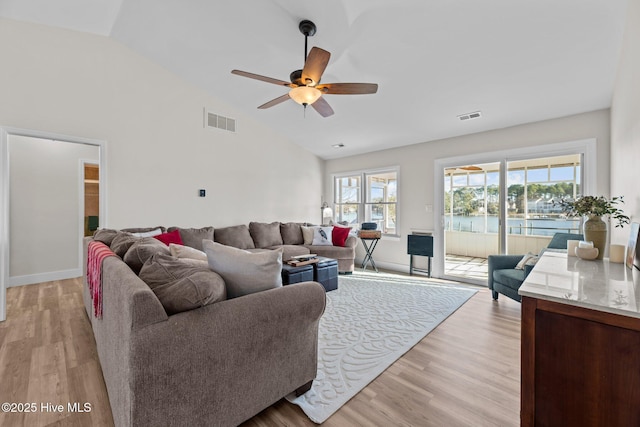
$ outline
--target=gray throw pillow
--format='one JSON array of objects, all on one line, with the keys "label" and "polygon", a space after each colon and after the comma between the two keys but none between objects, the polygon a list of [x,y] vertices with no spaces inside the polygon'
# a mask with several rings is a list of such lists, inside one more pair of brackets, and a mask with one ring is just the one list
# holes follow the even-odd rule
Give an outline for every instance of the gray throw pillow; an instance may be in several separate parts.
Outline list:
[{"label": "gray throw pillow", "polygon": [[178,230],[182,241],[184,246],[186,246],[197,249],[202,251],[202,239],[213,240],[214,232],[213,227],[193,228],[187,228],[171,227],[166,231],[170,232]]},{"label": "gray throw pillow", "polygon": [[283,244],[283,240],[280,231],[280,223],[276,222],[268,223],[250,222],[249,227],[249,231],[256,248],[264,248]]},{"label": "gray throw pillow", "polygon": [[113,239],[110,248],[113,252],[121,258],[123,258],[126,253],[133,244],[141,238],[132,235],[127,232],[118,232],[116,236]]},{"label": "gray throw pillow", "polygon": [[209,267],[223,278],[226,284],[228,298],[233,298],[257,292],[282,286],[281,272],[282,268],[282,250],[263,251],[254,253],[213,242],[205,240],[203,246],[208,259]]},{"label": "gray throw pillow", "polygon": [[280,223],[280,230],[283,242],[283,244],[288,245],[302,245],[304,242],[301,226],[301,224],[297,223],[290,222],[288,223]]},{"label": "gray throw pillow", "polygon": [[153,256],[145,263],[140,271],[139,277],[151,288],[158,298],[168,315],[174,314],[202,307],[226,299],[225,284],[221,276],[210,270],[205,262],[199,261],[178,259],[162,253],[158,253]]},{"label": "gray throw pillow", "polygon": [[94,232],[93,239],[101,242],[108,246],[111,246],[113,240],[118,233],[118,230],[108,229],[99,229]]},{"label": "gray throw pillow", "polygon": [[231,246],[240,249],[255,249],[255,246],[250,234],[249,229],[246,225],[240,225],[236,226],[233,226],[221,228],[216,228],[214,232],[214,241],[224,245]]},{"label": "gray throw pillow", "polygon": [[154,237],[144,237],[136,240],[127,251],[122,260],[137,274],[139,273],[144,263],[155,254],[158,253],[170,254],[169,247]]}]

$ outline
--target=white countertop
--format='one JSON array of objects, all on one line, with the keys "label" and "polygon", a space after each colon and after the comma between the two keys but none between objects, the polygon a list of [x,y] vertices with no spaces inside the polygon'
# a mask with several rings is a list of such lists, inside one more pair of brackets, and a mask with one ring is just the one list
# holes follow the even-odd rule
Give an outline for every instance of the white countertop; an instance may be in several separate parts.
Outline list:
[{"label": "white countertop", "polygon": [[611,263],[607,259],[598,261],[583,260],[576,257],[568,257],[566,253],[545,252],[518,291],[521,296],[537,298],[611,313],[640,318],[640,272],[636,268],[630,269],[623,264]]}]

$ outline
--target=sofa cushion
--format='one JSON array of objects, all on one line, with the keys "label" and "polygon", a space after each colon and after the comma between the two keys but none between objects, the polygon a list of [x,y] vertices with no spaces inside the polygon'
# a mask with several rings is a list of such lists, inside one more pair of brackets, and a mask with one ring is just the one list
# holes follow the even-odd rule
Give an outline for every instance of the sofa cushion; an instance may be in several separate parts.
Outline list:
[{"label": "sofa cushion", "polygon": [[288,222],[290,223],[280,223],[280,231],[282,238],[283,244],[288,245],[302,245],[304,242],[301,226],[299,223]]},{"label": "sofa cushion", "polygon": [[226,290],[224,281],[219,275],[209,269],[207,263],[189,260],[177,259],[168,254],[158,253],[151,257],[142,267],[139,276],[154,292],[169,315],[194,309],[226,299]]},{"label": "sofa cushion", "polygon": [[333,227],[331,226],[317,226],[313,228],[314,234],[312,244],[318,246],[322,246],[324,245],[329,246],[333,245],[332,239]]},{"label": "sofa cushion", "polygon": [[170,252],[173,257],[185,259],[193,259],[203,261],[207,261],[206,253],[198,249],[187,246],[176,244],[170,243],[169,248]]},{"label": "sofa cushion", "polygon": [[523,257],[518,263],[515,267],[515,269],[522,270],[526,269],[525,268],[525,264],[527,266],[534,266],[537,262],[539,258],[538,257],[538,256],[530,252],[523,256]]},{"label": "sofa cushion", "polygon": [[140,237],[137,237],[127,232],[119,232],[113,239],[110,248],[113,252],[121,258],[123,258],[126,253],[129,249]]},{"label": "sofa cushion", "polygon": [[282,258],[283,262],[290,260],[294,256],[302,255],[306,255],[310,253],[309,249],[307,247],[300,245],[276,245],[278,246],[273,246],[266,249],[274,250],[281,249],[283,253],[283,257]]},{"label": "sofa cushion", "polygon": [[233,226],[215,229],[214,234],[214,238],[215,242],[240,249],[254,249],[255,246],[250,234],[249,229],[246,225],[240,225],[236,226]]},{"label": "sofa cushion", "polygon": [[250,234],[256,248],[264,248],[283,244],[283,240],[281,235],[279,222],[266,223],[254,222],[250,222],[249,227]]},{"label": "sofa cushion", "polygon": [[197,249],[202,251],[202,239],[213,240],[214,238],[214,227],[193,228],[189,228],[171,227],[167,230],[170,232],[173,231],[178,230],[182,240],[184,246],[186,246]]},{"label": "sofa cushion", "polygon": [[494,270],[493,275],[494,281],[517,291],[525,279],[525,270],[507,269],[503,269],[501,270]]},{"label": "sofa cushion", "polygon": [[94,232],[93,237],[94,240],[99,241],[103,243],[108,246],[111,246],[112,241],[119,232],[117,230],[109,229],[99,229]]},{"label": "sofa cushion", "polygon": [[282,286],[281,272],[282,266],[282,249],[253,253],[247,251],[205,240],[203,246],[208,259],[209,267],[223,278],[226,284],[228,298],[233,298],[265,290]]},{"label": "sofa cushion", "polygon": [[142,238],[139,238],[132,244],[123,257],[123,261],[137,274],[139,273],[141,268],[147,260],[157,253],[163,253],[169,255],[170,253],[169,248],[162,242],[153,237],[146,237]]},{"label": "sofa cushion", "polygon": [[334,246],[339,246],[344,248],[346,240],[347,239],[352,228],[348,227],[338,226],[334,226],[332,230],[332,241]]},{"label": "sofa cushion", "polygon": [[310,226],[301,226],[301,229],[303,237],[303,244],[306,245],[311,245],[313,242],[314,232],[314,228]]},{"label": "sofa cushion", "polygon": [[183,243],[180,234],[178,230],[173,230],[175,231],[160,234],[160,235],[153,236],[154,238],[163,243],[167,246],[171,243],[178,244],[182,245]]}]

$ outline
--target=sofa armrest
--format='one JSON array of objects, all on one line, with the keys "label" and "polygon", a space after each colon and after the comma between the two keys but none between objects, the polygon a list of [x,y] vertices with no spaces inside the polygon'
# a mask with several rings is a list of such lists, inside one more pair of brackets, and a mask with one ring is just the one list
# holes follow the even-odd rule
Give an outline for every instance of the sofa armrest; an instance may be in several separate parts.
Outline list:
[{"label": "sofa armrest", "polygon": [[[183,419],[199,419],[205,425],[237,425],[315,378],[317,372],[318,328],[320,318],[324,311],[326,295],[323,287],[315,282],[305,282],[243,296],[172,316],[166,321],[137,331],[132,344],[131,361],[133,407],[137,408],[133,425],[137,422],[153,425],[178,425]],[[168,404],[179,400],[180,404]]]},{"label": "sofa armrest", "polygon": [[493,290],[493,273],[495,270],[510,269],[514,269],[518,263],[523,257],[525,255],[489,255],[487,260],[488,266],[488,285],[489,289]]},{"label": "sofa armrest", "polygon": [[357,245],[358,241],[357,237],[353,235],[349,235],[346,240],[344,246],[346,247],[355,248]]}]

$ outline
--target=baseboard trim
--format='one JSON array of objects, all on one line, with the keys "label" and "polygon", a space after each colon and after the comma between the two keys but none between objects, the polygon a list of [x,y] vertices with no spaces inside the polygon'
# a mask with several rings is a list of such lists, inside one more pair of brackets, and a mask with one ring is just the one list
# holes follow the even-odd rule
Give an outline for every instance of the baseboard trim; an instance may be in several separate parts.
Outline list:
[{"label": "baseboard trim", "polygon": [[9,287],[19,286],[59,280],[63,280],[78,277],[83,275],[82,269],[78,268],[77,269],[73,269],[28,275],[9,277],[8,286]]}]

